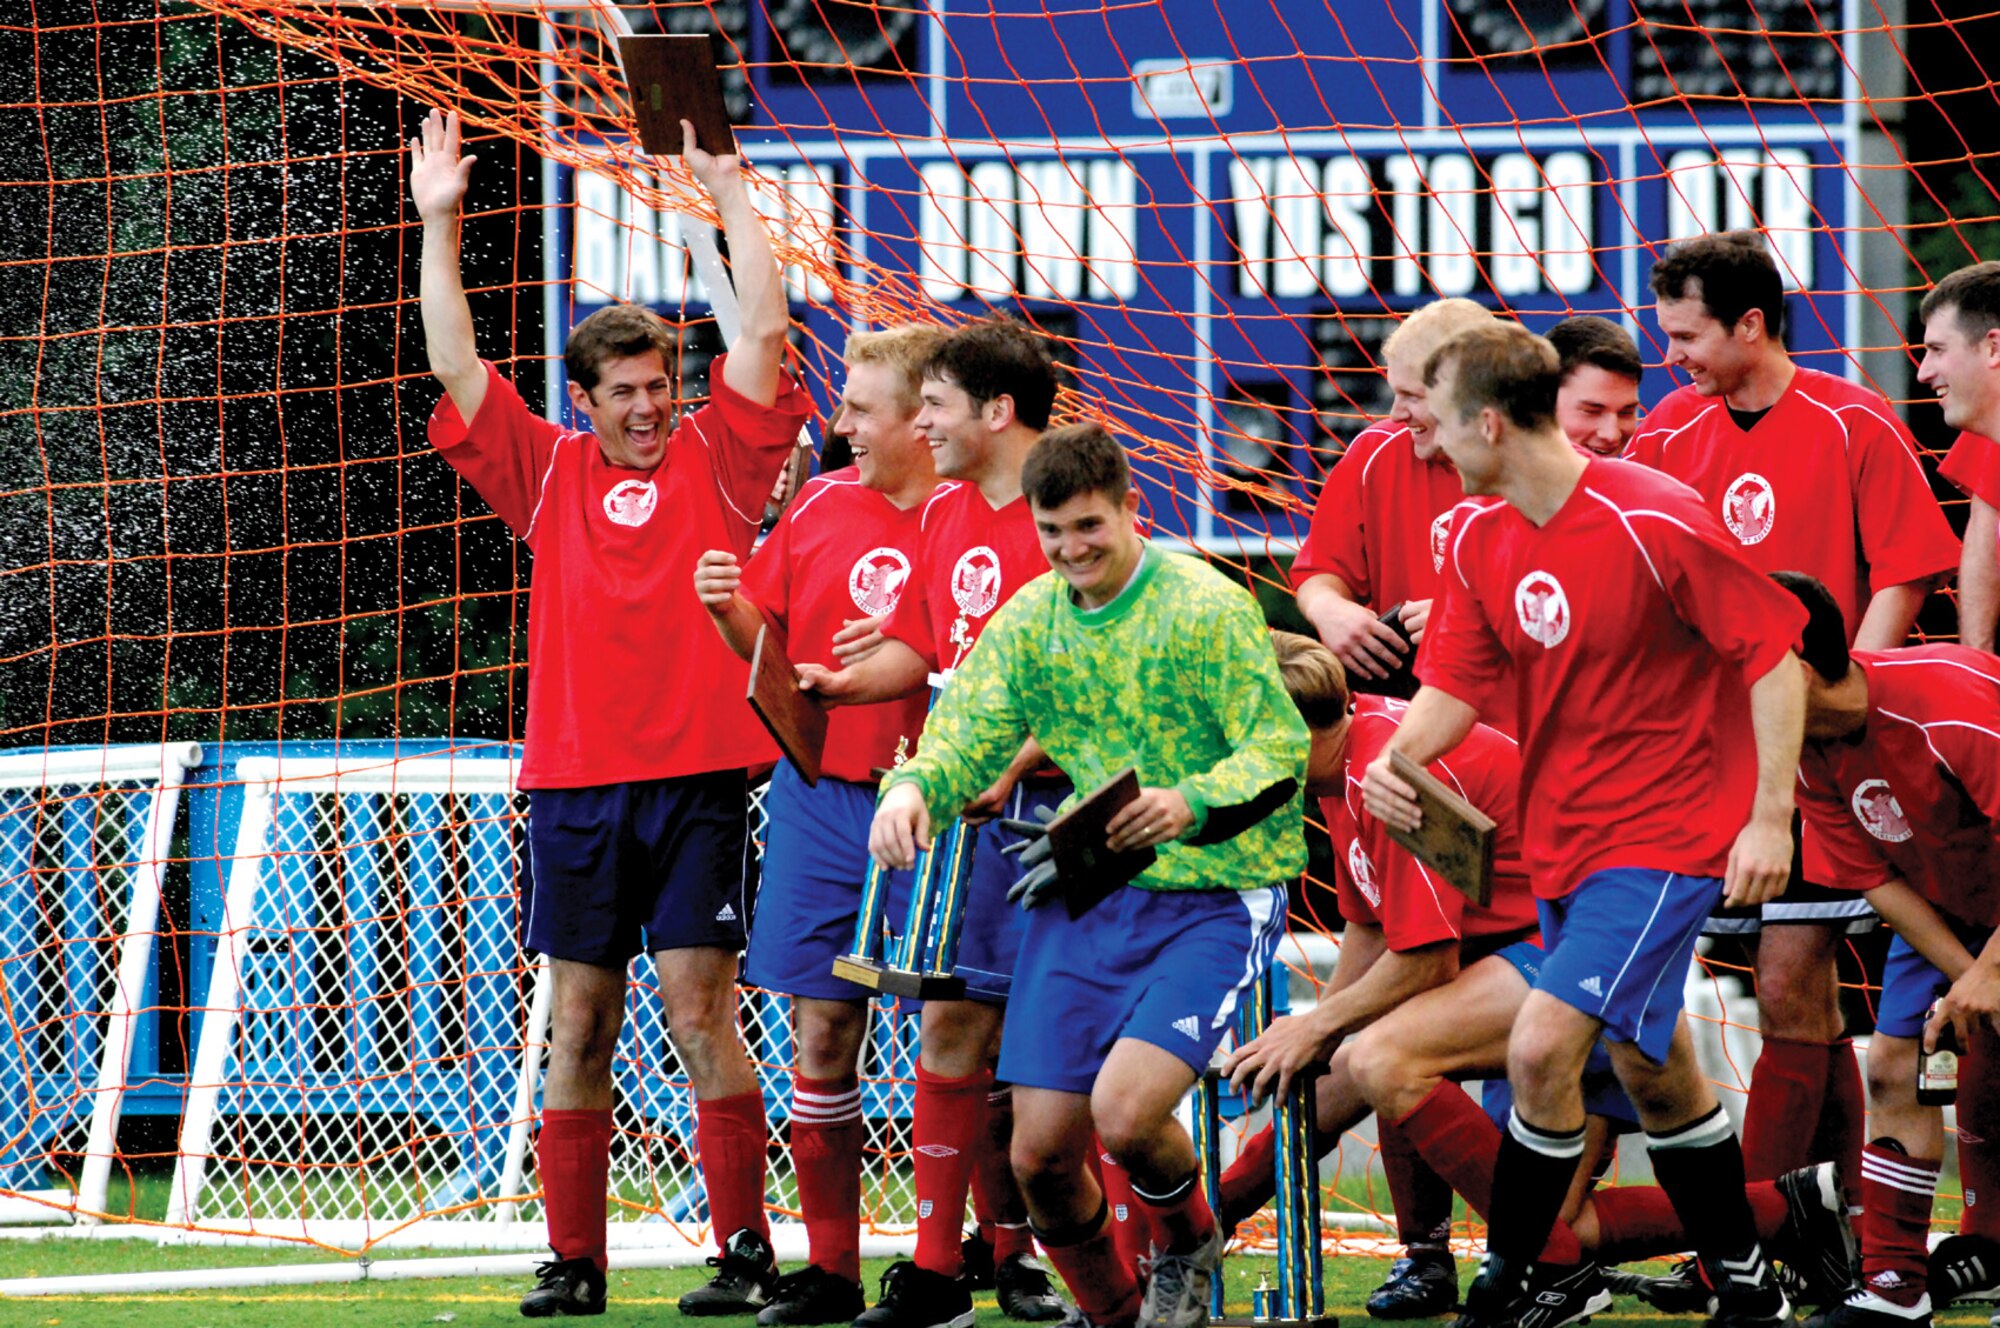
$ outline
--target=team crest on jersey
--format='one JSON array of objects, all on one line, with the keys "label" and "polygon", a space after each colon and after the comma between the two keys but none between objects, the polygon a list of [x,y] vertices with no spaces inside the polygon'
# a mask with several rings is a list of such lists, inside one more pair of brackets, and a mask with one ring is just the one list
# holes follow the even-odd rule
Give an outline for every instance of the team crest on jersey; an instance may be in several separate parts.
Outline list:
[{"label": "team crest on jersey", "polygon": [[624,480],[612,488],[603,498],[603,507],[608,518],[615,523],[630,527],[643,526],[654,513],[658,500],[657,486],[651,481]]},{"label": "team crest on jersey", "polygon": [[1356,839],[1350,843],[1347,854],[1347,863],[1351,876],[1360,892],[1372,907],[1380,907],[1380,892],[1372,863],[1360,841]]},{"label": "team crest on jersey", "polygon": [[1570,609],[1564,589],[1551,574],[1536,569],[1523,577],[1516,587],[1514,602],[1520,626],[1527,635],[1547,648],[1553,648],[1565,639],[1570,626]]},{"label": "team crest on jersey", "polygon": [[1874,779],[1862,782],[1853,792],[1851,805],[1855,815],[1865,830],[1879,840],[1894,843],[1910,840],[1913,832],[1906,815],[1886,780]]},{"label": "team crest on jersey", "polygon": [[870,550],[856,561],[851,569],[848,583],[851,597],[858,609],[865,615],[878,616],[894,609],[910,574],[910,564],[903,552],[895,548],[884,546]]},{"label": "team crest on jersey", "polygon": [[1729,530],[1746,546],[1761,542],[1770,534],[1775,522],[1775,492],[1769,481],[1762,475],[1747,471],[1729,485],[1722,500],[1722,516]]},{"label": "team crest on jersey", "polygon": [[1002,575],[997,553],[989,547],[981,545],[970,549],[960,556],[953,568],[951,587],[954,600],[963,614],[972,618],[983,618],[998,606]]},{"label": "team crest on jersey", "polygon": [[1448,538],[1452,521],[1453,509],[1448,509],[1436,517],[1431,524],[1429,533],[1431,553],[1434,571],[1441,571],[1447,548]]}]

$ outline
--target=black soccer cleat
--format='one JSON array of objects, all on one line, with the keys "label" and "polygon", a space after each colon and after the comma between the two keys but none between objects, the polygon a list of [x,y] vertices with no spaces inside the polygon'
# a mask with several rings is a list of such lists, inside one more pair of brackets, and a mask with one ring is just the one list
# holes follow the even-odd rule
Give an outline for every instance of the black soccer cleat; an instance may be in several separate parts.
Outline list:
[{"label": "black soccer cleat", "polygon": [[[1718,1297],[1717,1310],[1707,1321],[1705,1328],[1791,1328],[1796,1323],[1792,1305],[1774,1279],[1752,1292],[1740,1292]],[[1848,1324],[1843,1328],[1863,1328],[1858,1324]]]},{"label": "black soccer cleat", "polygon": [[994,1247],[977,1228],[961,1241],[961,1268],[958,1281],[970,1291],[994,1289],[996,1272]]},{"label": "black soccer cleat", "polygon": [[1608,1270],[1604,1275],[1607,1288],[1616,1294],[1634,1296],[1660,1313],[1671,1315],[1711,1314],[1714,1310],[1714,1293],[1696,1259],[1688,1259],[1676,1264],[1667,1275],[1657,1276],[1619,1270]]},{"label": "black soccer cleat", "polygon": [[908,1260],[892,1263],[882,1274],[878,1304],[861,1312],[854,1320],[854,1328],[972,1328],[975,1316],[969,1292],[956,1278],[925,1269]]},{"label": "black soccer cleat", "polygon": [[1461,1311],[1453,1328],[1514,1328],[1527,1299],[1534,1271],[1533,1263],[1513,1264],[1489,1252],[1482,1261],[1479,1271],[1465,1294]]},{"label": "black soccer cleat", "polygon": [[1824,1313],[1805,1319],[1806,1328],[1931,1328],[1933,1319],[1931,1299],[1928,1295],[1921,1297],[1915,1305],[1908,1307],[1896,1305],[1864,1287],[1853,1289],[1843,1301]]},{"label": "black soccer cleat", "polygon": [[1987,1302],[2000,1300],[2000,1242],[1981,1235],[1954,1234],[1942,1241],[1928,1256],[1928,1286],[1937,1308],[1960,1302]]},{"label": "black soccer cleat", "polygon": [[724,1244],[720,1255],[710,1257],[706,1263],[718,1271],[707,1283],[683,1295],[677,1304],[681,1314],[693,1316],[745,1315],[759,1312],[771,1299],[779,1279],[774,1253],[765,1237],[747,1226],[732,1234]]},{"label": "black soccer cleat", "polygon": [[1613,1305],[1613,1297],[1606,1284],[1601,1266],[1592,1260],[1575,1266],[1537,1265],[1529,1280],[1527,1296],[1518,1314],[1519,1328],[1565,1328],[1569,1325],[1587,1323],[1592,1315],[1603,1312]]},{"label": "black soccer cleat", "polygon": [[1787,1204],[1787,1221],[1771,1242],[1772,1254],[1800,1279],[1805,1300],[1816,1307],[1841,1304],[1850,1289],[1858,1249],[1842,1195],[1838,1163],[1828,1162],[1788,1172],[1774,1182]]},{"label": "black soccer cleat", "polygon": [[1458,1285],[1455,1264],[1448,1250],[1420,1250],[1393,1262],[1387,1279],[1366,1298],[1365,1309],[1371,1318],[1393,1321],[1441,1316],[1450,1312],[1458,1304]]},{"label": "black soccer cleat", "polygon": [[1016,1254],[1000,1262],[994,1272],[994,1283],[1000,1307],[1009,1319],[1018,1322],[1051,1322],[1064,1319],[1070,1307],[1056,1290],[1047,1267],[1032,1254]]},{"label": "black soccer cleat", "polygon": [[794,1325],[848,1324],[867,1307],[861,1286],[816,1265],[810,1266],[780,1278],[769,1300],[758,1313],[756,1322],[766,1328]]},{"label": "black soccer cleat", "polygon": [[606,1305],[606,1277],[591,1258],[548,1260],[537,1265],[538,1284],[520,1301],[520,1313],[527,1317],[591,1316],[604,1313]]}]

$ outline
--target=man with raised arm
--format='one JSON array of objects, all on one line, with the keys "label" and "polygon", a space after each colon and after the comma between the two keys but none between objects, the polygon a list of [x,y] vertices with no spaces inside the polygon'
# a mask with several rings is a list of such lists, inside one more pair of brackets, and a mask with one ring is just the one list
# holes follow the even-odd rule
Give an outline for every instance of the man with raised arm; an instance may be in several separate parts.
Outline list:
[{"label": "man with raised arm", "polygon": [[1736,1135],[1696,1064],[1682,1009],[1683,978],[1703,921],[1719,899],[1755,904],[1783,889],[1790,859],[1792,784],[1802,725],[1803,687],[1791,650],[1804,614],[1749,564],[1691,490],[1644,468],[1579,455],[1554,423],[1560,359],[1547,341],[1512,326],[1465,333],[1431,356],[1425,375],[1442,444],[1471,498],[1456,510],[1434,619],[1417,669],[1424,684],[1363,781],[1363,804],[1376,819],[1410,830],[1422,823],[1414,791],[1389,768],[1394,752],[1426,765],[1456,748],[1478,719],[1478,699],[1511,678],[1522,723],[1523,846],[1548,951],[1510,1036],[1508,1076],[1515,1102],[1494,1174],[1488,1261],[1467,1295],[1461,1328],[1513,1323],[1575,1171],[1584,1141],[1583,1067],[1601,1035],[1647,1133],[1656,1176],[1682,1217],[1717,1288],[1719,1325],[1780,1324],[1792,1313],[1757,1238]]},{"label": "man with raised arm", "polygon": [[[1806,840],[1806,863],[1829,885],[1865,891],[1897,935],[1885,963],[1876,1027],[1867,1049],[1870,1135],[1862,1161],[1861,1285],[1821,1320],[1825,1328],[1929,1328],[1934,1304],[2000,1291],[2000,1024],[2000,742],[2000,666],[1987,654],[1954,645],[1849,652],[1840,607],[1824,586],[1802,573],[1774,574],[1811,614],[1802,640],[1807,688],[1806,744],[1798,774],[1799,806],[1814,834]],[[1930,1006],[1939,999],[1960,1045],[1957,1105],[1960,1168],[1966,1200],[1960,1232],[1929,1251],[1928,1240],[1945,1139],[1942,1109],[1918,1101],[1917,1072]]]},{"label": "man with raised arm", "polygon": [[[790,1141],[811,1259],[806,1269],[786,1276],[758,1315],[760,1325],[846,1324],[865,1309],[859,1262],[860,1188],[865,1127],[858,1067],[868,1024],[868,990],[831,974],[833,960],[851,948],[868,864],[867,831],[875,805],[876,769],[890,766],[920,733],[925,709],[921,697],[837,710],[829,718],[821,777],[810,787],[788,759],[779,761],[766,796],[767,833],[756,920],[745,963],[749,984],[792,997],[794,1056]],[[922,367],[944,334],[933,326],[909,325],[851,335],[844,352],[847,374],[833,432],[848,443],[853,464],[809,480],[746,567],[729,548],[705,551],[695,569],[695,590],[736,654],[748,660],[766,620],[782,632],[790,653],[805,658],[844,657],[894,610],[916,565],[919,511],[938,483],[926,438],[916,427]]]},{"label": "man with raised arm", "polygon": [[[924,367],[918,426],[928,437],[941,483],[920,510],[919,552],[908,586],[870,652],[835,672],[796,653],[803,682],[834,705],[866,704],[922,694],[928,681],[950,688],[949,676],[972,656],[986,626],[1021,587],[1047,570],[1021,484],[1022,462],[1047,422],[1057,393],[1057,372],[1044,339],[1012,319],[992,319],[966,325],[945,336]],[[1001,851],[1015,837],[994,823],[977,830],[956,972],[967,982],[967,1000],[925,1002],[913,1117],[913,1177],[919,1212],[915,1255],[884,1272],[880,1300],[859,1319],[860,1328],[967,1328],[973,1314],[960,1235],[968,1188],[991,1239],[995,1289],[1009,1318],[1058,1319],[1064,1311],[1039,1261],[1006,1156],[1013,1120],[1011,1091],[991,1073],[991,1048],[1000,1031],[1024,924],[1005,899],[1021,868]],[[1028,818],[1034,809],[1058,806],[1072,789],[1029,739],[966,810],[969,819]]]},{"label": "man with raised arm", "polygon": [[[1795,363],[1783,344],[1785,295],[1781,274],[1761,236],[1751,231],[1699,236],[1670,247],[1650,276],[1670,366],[1684,369],[1692,381],[1654,406],[1626,454],[1693,487],[1751,564],[1762,571],[1801,569],[1825,582],[1841,606],[1852,642],[1866,650],[1902,645],[1928,592],[1958,562],[1958,548],[1919,465],[1912,437],[1886,400],[1868,388]],[[1769,1179],[1812,1161],[1838,1159],[1850,1184],[1858,1177],[1864,1118],[1860,1074],[1838,1001],[1835,958],[1844,931],[1873,925],[1866,902],[1855,894],[1827,889],[1806,874],[1756,911],[1718,916],[1711,933],[1756,933],[1755,979],[1763,1047],[1752,1072],[1743,1128],[1744,1157],[1752,1178]]]},{"label": "man with raised arm", "polygon": [[[1285,884],[1304,864],[1301,800],[1307,744],[1304,725],[1285,693],[1255,598],[1199,561],[1153,548],[1133,527],[1138,501],[1122,445],[1099,425],[1078,425],[1045,433],[1030,454],[1021,480],[1050,573],[1028,584],[996,615],[930,716],[917,756],[889,776],[869,839],[878,862],[907,868],[938,827],[1002,773],[1030,732],[1080,786],[1094,788],[1132,767],[1142,788],[1105,826],[1109,850],[1156,848],[1155,863],[1079,916],[1043,893],[1047,883],[1024,877],[1029,920],[1020,948],[999,1073],[1016,1088],[1013,1160],[1040,1241],[1093,1328],[1203,1328],[1224,1239],[1197,1185],[1197,1157],[1174,1112],[1268,963],[1286,923]],[[1089,1166],[1095,1130],[1163,1237],[1142,1299],[1135,1271],[1115,1250],[1105,1198]]]},{"label": "man with raised arm", "polygon": [[576,433],[533,415],[511,383],[479,356],[459,267],[459,214],[474,158],[461,156],[459,118],[432,111],[411,147],[411,192],[423,224],[421,305],[431,369],[447,390],[431,422],[431,442],[536,555],[530,603],[528,725],[519,785],[529,791],[530,870],[522,884],[525,948],[549,956],[553,1001],[537,1160],[553,1257],[521,1307],[529,1317],[602,1313],[605,1301],[606,1195],[613,1098],[611,1063],[623,1018],[629,961],[642,950],[653,954],[670,1037],[696,1097],[696,1147],[720,1254],[714,1279],[681,1299],[684,1314],[750,1313],[763,1304],[777,1278],[763,1208],[766,1132],[763,1098],[738,1031],[735,974],[750,905],[748,768],[774,754],[743,699],[747,670],[717,635],[687,577],[702,549],[749,550],[771,488],[811,407],[807,395],[782,369],[789,323],[780,274],[734,157],[702,152],[686,124],[684,155],[723,218],[743,324],[735,346],[713,365],[709,404],[674,423],[673,332],[647,309],[617,304],[578,323],[565,349],[569,401],[592,427]]},{"label": "man with raised arm", "polygon": [[[1299,605],[1317,635],[1340,659],[1357,691],[1367,691],[1396,671],[1407,680],[1411,653],[1422,640],[1432,601],[1451,511],[1463,496],[1456,474],[1438,447],[1421,374],[1430,352],[1457,333],[1495,321],[1488,309],[1468,299],[1449,298],[1423,306],[1402,321],[1381,348],[1386,379],[1394,395],[1390,417],[1358,433],[1330,472],[1314,511],[1309,534],[1290,572]],[[1371,1317],[1402,1319],[1445,1313],[1457,1302],[1457,1274],[1450,1248],[1451,1190],[1420,1161],[1397,1130],[1381,1135],[1381,1157],[1405,1254],[1365,1302]],[[1509,727],[1504,704],[1489,709],[1487,723]],[[1399,606],[1399,631],[1380,616]]]}]

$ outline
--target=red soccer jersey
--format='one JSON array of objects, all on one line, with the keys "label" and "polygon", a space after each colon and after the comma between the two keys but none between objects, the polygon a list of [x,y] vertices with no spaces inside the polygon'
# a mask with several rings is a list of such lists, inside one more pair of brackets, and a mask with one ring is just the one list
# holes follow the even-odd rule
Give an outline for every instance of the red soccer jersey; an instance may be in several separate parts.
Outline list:
[{"label": "red soccer jersey", "polygon": [[1359,695],[1347,745],[1345,799],[1325,798],[1320,804],[1336,859],[1336,887],[1341,915],[1348,921],[1380,926],[1389,949],[1400,952],[1450,939],[1461,940],[1523,931],[1535,927],[1538,915],[1516,832],[1519,794],[1519,749],[1511,738],[1479,724],[1453,752],[1429,766],[1429,771],[1497,820],[1491,904],[1477,907],[1392,840],[1386,828],[1363,809],[1360,776],[1391,738],[1407,707],[1402,701]]},{"label": "red soccer jersey", "polygon": [[1434,612],[1417,668],[1422,681],[1463,699],[1478,698],[1512,667],[1522,725],[1523,838],[1526,861],[1538,896],[1560,898],[1596,869],[1630,866],[1719,877],[1755,797],[1756,751],[1747,726],[1747,686],[1775,666],[1798,639],[1806,614],[1797,600],[1750,565],[1694,492],[1668,477],[1626,461],[1590,460],[1574,492],[1546,525],[1539,528],[1498,498],[1471,499],[1460,507],[1445,565],[1441,610]]},{"label": "red soccer jersey", "polygon": [[1406,427],[1385,422],[1372,425],[1355,437],[1327,477],[1304,544],[1290,574],[1295,588],[1313,575],[1331,573],[1347,585],[1358,602],[1379,612],[1399,603],[1432,598],[1442,563],[1451,511],[1465,496],[1456,470],[1441,457],[1430,463],[1417,458]]},{"label": "red soccer jersey", "polygon": [[1807,742],[1799,770],[1798,799],[1805,825],[1804,868],[1807,879],[1842,887],[1869,888],[1898,875],[1942,911],[1975,926],[2000,926],[2000,664],[1989,654],[1959,646],[1944,644],[1853,654],[1868,680],[1867,716],[1857,737]]},{"label": "red soccer jersey", "polygon": [[[833,663],[832,638],[849,620],[889,613],[901,599],[916,563],[921,505],[899,510],[884,494],[861,485],[858,470],[852,467],[811,479],[744,571],[741,592],[779,624],[793,660]],[[830,711],[822,770],[834,778],[873,785],[872,769],[892,765],[900,739],[907,738],[913,752],[927,709],[923,694],[876,705],[838,707]]]},{"label": "red soccer jersey", "polygon": [[990,507],[977,485],[959,481],[942,482],[920,510],[922,552],[916,577],[883,631],[913,647],[937,671],[949,671],[961,662],[994,612],[1027,582],[1051,570],[1040,546],[1026,497],[1019,497],[998,509]]},{"label": "red soccer jersey", "polygon": [[1879,394],[1817,370],[1799,368],[1780,399],[1748,434],[1737,426],[1723,400],[1680,387],[1650,412],[1625,457],[1660,469],[1695,488],[1759,571],[1798,570],[1821,579],[1841,606],[1851,642],[1873,591],[1951,572],[1958,564],[1958,546],[1921,470],[1911,434]]},{"label": "red soccer jersey", "polygon": [[728,388],[719,359],[713,367],[711,403],[680,420],[657,467],[640,471],[610,465],[590,433],[569,431],[532,414],[513,387],[488,363],[486,395],[469,426],[446,395],[429,424],[432,443],[535,554],[530,600],[527,736],[519,783],[524,788],[580,787],[685,775],[770,761],[776,751],[744,700],[748,669],[721,640],[693,589],[693,569],[701,551],[716,547],[748,555],[768,492],[812,406],[801,387],[787,379],[773,408],[760,407]]},{"label": "red soccer jersey", "polygon": [[2000,446],[1984,436],[1962,431],[1939,468],[1940,475],[1970,497],[1978,497],[1990,506],[2000,508]]}]

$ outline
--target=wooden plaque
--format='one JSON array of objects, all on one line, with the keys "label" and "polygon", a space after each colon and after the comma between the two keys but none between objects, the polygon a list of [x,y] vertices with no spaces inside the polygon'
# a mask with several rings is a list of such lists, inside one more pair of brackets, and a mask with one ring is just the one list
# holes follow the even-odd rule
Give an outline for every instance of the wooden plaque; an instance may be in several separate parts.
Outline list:
[{"label": "wooden plaque", "polygon": [[829,718],[825,709],[812,694],[801,690],[797,674],[787,655],[782,637],[768,621],[760,630],[752,654],[747,701],[787,757],[809,785],[817,785]]},{"label": "wooden plaque", "polygon": [[619,53],[641,143],[647,154],[658,157],[682,155],[683,137],[679,121],[684,118],[694,124],[697,146],[715,155],[729,155],[737,151],[708,34],[685,35],[636,35],[619,37]]},{"label": "wooden plaque", "polygon": [[1064,901],[1073,919],[1078,918],[1115,890],[1128,883],[1157,860],[1157,852],[1152,846],[1113,854],[1106,846],[1106,825],[1116,812],[1139,797],[1140,786],[1135,769],[1129,766],[1051,822],[1048,828],[1052,856],[1064,883]]},{"label": "wooden plaque", "polygon": [[1491,901],[1493,845],[1496,823],[1474,805],[1400,752],[1391,752],[1391,770],[1416,790],[1422,818],[1420,828],[1413,834],[1385,824],[1392,839],[1414,855],[1475,904],[1486,907]]}]

